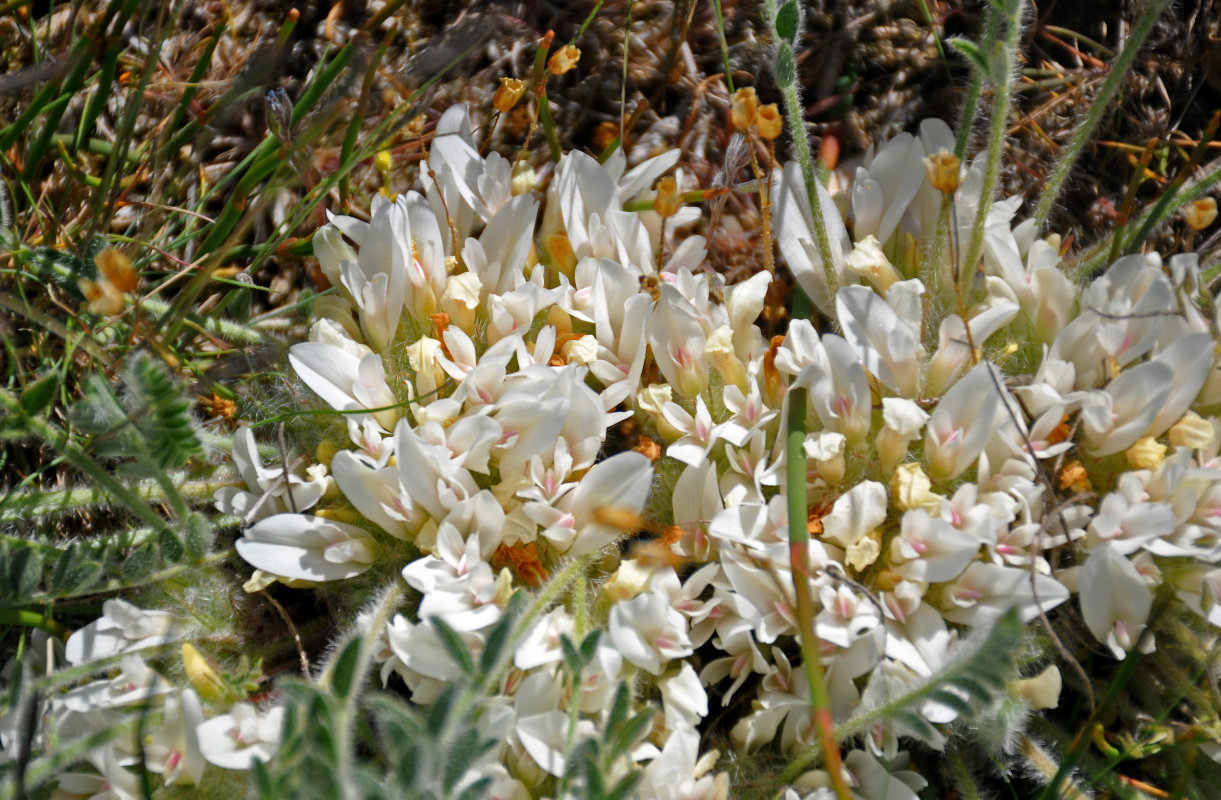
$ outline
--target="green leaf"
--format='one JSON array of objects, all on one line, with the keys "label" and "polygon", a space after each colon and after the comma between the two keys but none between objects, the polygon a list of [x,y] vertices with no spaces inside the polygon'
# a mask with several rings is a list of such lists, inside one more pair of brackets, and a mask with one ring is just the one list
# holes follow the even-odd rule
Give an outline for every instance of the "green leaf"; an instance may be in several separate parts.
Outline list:
[{"label": "green leaf", "polygon": [[774,70],[775,78],[778,85],[782,87],[794,86],[796,82],[796,70],[794,54],[790,46],[784,42],[778,43]]},{"label": "green leaf", "polygon": [[60,591],[66,591],[79,595],[87,593],[101,578],[104,572],[103,564],[92,560],[86,560],[74,563],[62,582],[57,581],[54,588]]},{"label": "green leaf", "polygon": [[51,373],[32,383],[23,390],[19,399],[20,406],[28,415],[36,415],[49,405],[53,397],[59,382],[57,374]]},{"label": "green leaf", "polygon": [[580,655],[582,663],[586,665],[592,662],[596,653],[597,646],[600,641],[601,633],[601,628],[595,628],[592,632],[585,637],[580,646]]},{"label": "green leaf", "polygon": [[636,785],[642,777],[643,772],[639,770],[635,770],[621,779],[606,797],[606,800],[625,800],[633,796],[632,792]]},{"label": "green leaf", "polygon": [[357,680],[356,670],[358,666],[361,646],[361,639],[357,637],[346,643],[335,658],[330,669],[330,681],[331,687],[340,700],[349,697]]},{"label": "green leaf", "polygon": [[[916,736],[931,734],[932,739],[940,736],[917,710],[927,701],[934,700],[965,710],[960,717],[961,722],[987,710],[1004,697],[1008,683],[1017,676],[1016,658],[1020,648],[1023,628],[1016,609],[1010,609],[996,623],[988,634],[962,646],[951,661],[938,672],[919,685],[887,702],[868,708],[859,709],[852,717],[837,727],[835,735],[840,741],[888,719],[900,720]],[[961,701],[964,694],[968,701]]]},{"label": "green leaf", "polygon": [[110,387],[100,375],[95,374],[90,376],[85,382],[82,399],[73,406],[70,417],[73,425],[84,433],[96,435],[107,433],[127,422],[126,414]]},{"label": "green leaf", "polygon": [[614,726],[616,736],[610,746],[610,750],[615,758],[626,753],[647,733],[652,717],[652,709],[646,709],[633,717],[621,726]]},{"label": "green leaf", "polygon": [[184,528],[183,543],[187,557],[194,561],[201,559],[207,554],[215,537],[215,529],[207,518],[197,512],[191,512],[184,521]]},{"label": "green leaf", "polygon": [[157,565],[157,549],[151,542],[138,547],[128,555],[121,568],[121,573],[125,579],[134,582],[139,582],[153,572]]},{"label": "green leaf", "polygon": [[73,541],[65,550],[61,551],[52,568],[49,580],[52,588],[57,589],[64,586],[70,570],[79,559],[77,544]]},{"label": "green leaf", "polygon": [[434,616],[428,619],[442,644],[464,674],[473,677],[475,673],[475,665],[470,651],[466,644],[456,632],[442,619],[438,616]]},{"label": "green leaf", "polygon": [[795,42],[800,16],[800,12],[796,0],[789,0],[778,10],[775,21],[775,31],[780,39],[791,44]]},{"label": "green leaf", "polygon": [[594,759],[590,759],[584,762],[584,777],[586,785],[585,793],[585,797],[601,799],[605,797],[606,792],[605,783],[603,779],[598,765]]},{"label": "green leaf", "polygon": [[176,563],[181,560],[184,553],[183,542],[171,531],[167,530],[162,532],[159,538],[161,556],[167,562],[172,563]]},{"label": "green leaf", "polygon": [[454,740],[445,768],[444,774],[445,786],[452,786],[456,784],[472,765],[476,763],[483,754],[495,743],[481,736],[478,729],[472,725],[462,730]]},{"label": "green leaf", "polygon": [[492,783],[492,778],[482,778],[467,786],[456,798],[456,800],[478,800],[487,796],[486,793]]},{"label": "green leaf", "polygon": [[931,693],[929,697],[930,700],[953,709],[958,715],[966,717],[972,715],[972,707],[970,703],[960,695],[947,689],[938,689]]},{"label": "green leaf", "polygon": [[29,547],[21,547],[9,556],[7,588],[10,597],[23,598],[30,596],[35,592],[41,579],[42,571],[41,559],[36,551]]},{"label": "green leaf", "polygon": [[135,399],[135,407],[129,409],[147,440],[150,453],[160,469],[171,469],[183,466],[189,459],[203,455],[203,446],[197,434],[190,413],[191,404],[165,367],[146,354],[141,354],[131,361],[125,375],[125,380]]},{"label": "green leaf", "polygon": [[425,724],[426,735],[434,740],[438,738],[446,723],[456,690],[455,684],[450,683],[444,688],[428,711]]},{"label": "green leaf", "polygon": [[952,38],[948,40],[948,44],[964,56],[987,81],[994,82],[991,65],[989,60],[978,45],[968,40],[959,38]]},{"label": "green leaf", "polygon": [[96,280],[97,275],[96,269],[92,263],[84,261],[70,253],[47,247],[32,248],[26,257],[42,279],[56,284],[71,294],[76,301],[85,299],[77,283],[82,279]]},{"label": "green leaf", "polygon": [[560,642],[563,659],[568,670],[577,680],[584,665],[582,657],[570,638],[566,634],[562,634]]},{"label": "green leaf", "polygon": [[630,690],[625,682],[620,682],[615,693],[607,720],[607,726],[605,730],[604,739],[609,742],[613,728],[623,723],[626,719],[629,708]]},{"label": "green leaf", "polygon": [[503,615],[489,633],[482,653],[480,657],[480,671],[484,674],[491,673],[499,662],[513,624],[513,619],[507,615]]}]

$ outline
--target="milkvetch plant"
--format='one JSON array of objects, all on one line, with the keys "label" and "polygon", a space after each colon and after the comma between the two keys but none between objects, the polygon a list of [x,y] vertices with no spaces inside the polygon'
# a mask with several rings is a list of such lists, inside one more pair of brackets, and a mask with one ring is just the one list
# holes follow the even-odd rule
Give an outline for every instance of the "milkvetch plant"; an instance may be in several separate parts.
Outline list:
[{"label": "milkvetch plant", "polygon": [[[232,483],[214,492],[215,509],[237,522],[245,592],[312,592],[326,601],[321,660],[298,641],[303,677],[270,683],[254,661],[227,675],[207,655],[224,634],[180,605],[146,609],[117,598],[63,644],[43,636],[13,668],[52,677],[0,716],[4,758],[30,751],[32,770],[63,796],[222,795],[244,785],[260,796],[578,797],[727,798],[735,759],[771,754],[781,797],[899,800],[956,789],[969,796],[1000,770],[1029,770],[1055,793],[1082,757],[1077,730],[1050,735],[1061,693],[1071,690],[1098,724],[1099,691],[1081,662],[1121,677],[1168,646],[1213,670],[1211,644],[1221,599],[1221,389],[1217,314],[1193,255],[1127,254],[1079,285],[1065,273],[1059,237],[1018,218],[1020,201],[991,198],[995,152],[961,162],[950,126],[933,120],[876,148],[834,194],[796,163],[772,164],[761,182],[779,255],[818,312],[769,340],[757,326],[772,275],[765,271],[727,287],[706,268],[699,207],[671,202],[686,181],[675,150],[628,169],[621,149],[601,163],[577,151],[561,156],[547,185],[531,186],[504,156],[481,153],[466,107],[442,115],[416,190],[373,197],[367,219],[335,214],[314,236],[314,253],[336,292],[317,300],[308,340],[290,347],[293,374],[331,414],[309,417],[317,458],[264,461],[249,427],[232,437]],[[1202,758],[1221,753],[1216,706],[1195,725]],[[783,39],[797,35],[786,6],[772,15]],[[745,122],[753,94],[733,106]]]}]

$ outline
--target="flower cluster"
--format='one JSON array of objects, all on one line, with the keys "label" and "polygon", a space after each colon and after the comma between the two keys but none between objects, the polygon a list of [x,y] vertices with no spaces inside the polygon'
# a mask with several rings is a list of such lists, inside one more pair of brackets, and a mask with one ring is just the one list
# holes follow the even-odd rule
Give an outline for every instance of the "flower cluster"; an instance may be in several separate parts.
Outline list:
[{"label": "flower cluster", "polygon": [[[619,152],[603,164],[575,151],[562,157],[543,196],[533,194],[532,176],[495,154],[479,155],[465,108],[453,108],[439,121],[421,191],[374,199],[368,221],[337,215],[314,236],[315,253],[337,293],[319,299],[309,340],[290,349],[296,376],[343,418],[349,438],[304,478],[261,465],[250,431],[238,431],[233,452],[246,486],[218,492],[216,505],[246,522],[235,549],[256,571],[248,586],[337,584],[390,566],[416,599],[379,631],[382,681],[401,678],[415,704],[432,704],[461,670],[432,620],[440,620],[477,656],[516,590],[546,587],[575,565],[583,578],[549,602],[514,648],[511,667],[481,708],[484,732],[496,741],[462,781],[490,778],[494,798],[550,795],[575,747],[597,734],[620,682],[662,712],[622,768],[642,768],[639,797],[726,798],[729,787],[715,752],[701,752],[700,725],[735,700],[731,742],[745,752],[773,744],[788,753],[814,745],[793,576],[807,574],[833,715],[839,721],[934,677],[960,653],[965,633],[990,627],[1011,608],[1027,623],[1073,601],[1099,649],[1117,658],[1157,646],[1146,626],[1160,586],[1214,625],[1221,625],[1221,432],[1216,321],[1201,303],[1196,258],[1127,254],[1080,288],[1061,269],[1060,241],[1014,221],[1018,200],[995,203],[985,218],[982,264],[955,263],[976,226],[982,170],[937,155],[954,143],[947,126],[931,121],[872,152],[838,192],[815,187],[830,246],[818,246],[807,189],[795,164],[776,169],[769,188],[776,242],[792,273],[828,325],[797,318],[770,342],[757,326],[771,274],[726,286],[706,267],[703,238],[672,236],[699,216],[687,207],[664,219],[647,207],[655,181],[679,162],[674,150],[628,171]],[[145,747],[144,764],[167,782],[197,780],[206,764],[234,770],[275,755],[277,708],[238,704],[224,713],[154,676],[133,651],[165,642],[171,628],[161,615],[112,602],[105,617],[68,640],[70,663],[122,653],[120,677],[84,684],[51,702],[59,714],[98,714],[154,693],[164,698],[155,746]],[[913,738],[936,751],[961,709],[932,701],[919,708],[928,726],[885,719],[845,746],[844,776],[858,798],[914,798],[926,782],[903,748]],[[792,550],[785,502],[786,398],[797,385],[809,390],[804,448],[811,543]],[[116,745],[90,757],[115,794],[132,781],[132,755]],[[1037,709],[1056,704],[1060,678],[1054,669],[1011,689],[1014,699]],[[580,641],[594,627],[604,630],[577,684],[564,668],[564,638]],[[638,450],[617,452],[607,434],[628,418],[641,435]],[[812,771],[788,797],[830,798],[828,775]],[[60,789],[87,795],[95,777],[65,776]]]}]

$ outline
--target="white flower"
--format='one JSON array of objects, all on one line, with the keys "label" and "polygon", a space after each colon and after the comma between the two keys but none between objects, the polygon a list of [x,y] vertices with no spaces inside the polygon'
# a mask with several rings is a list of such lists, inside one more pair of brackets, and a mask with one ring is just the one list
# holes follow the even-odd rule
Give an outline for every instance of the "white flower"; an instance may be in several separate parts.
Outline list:
[{"label": "white flower", "polygon": [[174,631],[175,619],[172,614],[158,610],[143,610],[120,598],[113,598],[103,602],[102,617],[78,630],[69,637],[65,646],[65,659],[72,664],[81,664],[140,649],[162,645],[175,639],[182,634]]},{"label": "white flower", "polygon": [[98,710],[120,708],[150,701],[171,691],[171,685],[156,672],[147,666],[138,654],[126,654],[119,659],[119,674],[108,680],[93,681],[72,689],[53,699],[54,705],[73,712],[86,712]]},{"label": "white flower", "polygon": [[676,658],[685,658],[693,653],[685,619],[660,595],[646,592],[629,601],[617,603],[611,609],[608,626],[610,640],[628,662],[654,675],[661,675],[667,662]]},{"label": "white flower", "polygon": [[891,555],[894,572],[909,580],[936,583],[951,580],[962,572],[978,553],[981,540],[970,533],[962,531],[939,518],[932,517],[923,509],[911,509],[904,514],[900,534],[891,541]]},{"label": "white flower", "polygon": [[823,520],[823,538],[845,548],[849,548],[882,524],[887,516],[887,499],[885,487],[875,481],[862,481],[837,499],[830,513]]},{"label": "white flower", "polygon": [[280,466],[266,468],[262,464],[252,430],[248,427],[241,427],[234,434],[232,452],[233,461],[249,491],[244,491],[236,487],[224,487],[216,491],[214,497],[217,510],[240,517],[248,524],[274,514],[295,510],[303,511],[312,507],[320,500],[328,485],[324,466],[318,475],[311,473],[308,480],[289,473],[286,483],[284,469]]},{"label": "white flower", "polygon": [[[1083,619],[1094,637],[1108,646],[1115,658],[1122,659],[1141,641],[1152,606],[1153,594],[1146,582],[1133,564],[1110,542],[1104,542],[1093,548],[1081,572],[1079,582],[1081,589],[1079,597]],[[1141,652],[1152,652],[1155,646],[1151,635],[1141,646]]]},{"label": "white flower", "polygon": [[1028,569],[1018,569],[976,561],[952,582],[943,586],[938,604],[946,621],[973,626],[991,625],[1011,607],[1016,607],[1023,621],[1029,621],[1038,616],[1040,609],[1046,612],[1069,598],[1069,591],[1063,584],[1047,575],[1034,574]]},{"label": "white flower", "polygon": [[255,760],[267,762],[273,758],[279,748],[284,710],[282,706],[275,706],[262,714],[252,705],[245,703],[236,703],[228,713],[203,722],[197,728],[200,752],[209,763],[225,769],[236,770],[249,769]]},{"label": "white flower", "polygon": [[397,401],[386,384],[385,370],[380,355],[370,352],[358,356],[352,350],[321,342],[303,342],[290,347],[289,360],[299,378],[333,408],[345,411],[375,410],[371,416],[386,429],[390,429],[398,416]]},{"label": "white flower", "polygon": [[419,529],[425,518],[423,510],[416,506],[400,484],[398,468],[390,466],[381,466],[366,456],[347,450],[337,452],[330,463],[336,485],[353,506],[368,520],[375,523],[392,536],[401,539],[408,539],[411,533]]},{"label": "white flower", "polygon": [[708,384],[708,365],[704,354],[707,334],[696,310],[688,300],[673,286],[666,284],[661,287],[661,294],[650,319],[648,340],[655,363],[672,388],[687,398],[697,397],[705,391]]},{"label": "white flower", "polygon": [[971,466],[979,457],[992,434],[1002,409],[997,383],[1002,378],[988,371],[995,369],[986,362],[981,362],[951,388],[941,400],[932,413],[926,427],[925,442],[925,458],[931,477],[943,479],[955,478]]},{"label": "white flower", "polygon": [[800,167],[796,162],[788,162],[783,169],[773,170],[772,178],[773,228],[780,251],[802,290],[825,315],[834,316],[836,310],[828,286],[826,275],[830,272],[841,285],[847,277],[844,262],[845,255],[852,246],[842,219],[830,195],[819,181],[815,181],[815,189],[826,229],[832,264],[823,263],[814,231],[809,197]]},{"label": "white flower", "polygon": [[890,305],[871,289],[861,286],[848,286],[841,289],[836,297],[836,308],[845,338],[855,351],[867,370],[893,392],[902,397],[914,398],[917,392],[921,360],[924,353],[918,328],[909,321],[898,315]]},{"label": "white flower", "polygon": [[882,399],[884,428],[877,434],[876,445],[883,471],[890,472],[906,458],[910,442],[918,437],[930,416],[910,399],[886,397]]},{"label": "white flower", "polygon": [[163,722],[153,735],[153,742],[144,747],[145,764],[149,770],[160,773],[166,786],[180,783],[199,784],[206,765],[200,746],[198,728],[203,722],[202,706],[198,697],[193,689],[188,688],[167,695],[165,699]]},{"label": "white flower", "polygon": [[297,514],[278,514],[248,527],[234,544],[238,554],[252,566],[281,577],[309,581],[326,581],[348,578],[365,572],[376,559],[379,549],[373,537],[363,530],[354,526],[317,517]]},{"label": "white flower", "polygon": [[670,671],[656,682],[662,696],[667,730],[674,731],[684,727],[695,728],[708,713],[708,698],[699,677],[690,663],[684,662],[677,672]]},{"label": "white flower", "polygon": [[1145,435],[1174,389],[1174,370],[1160,361],[1149,361],[1126,370],[1101,390],[1090,391],[1081,402],[1081,420],[1086,442],[1092,455],[1101,457],[1125,450]]}]

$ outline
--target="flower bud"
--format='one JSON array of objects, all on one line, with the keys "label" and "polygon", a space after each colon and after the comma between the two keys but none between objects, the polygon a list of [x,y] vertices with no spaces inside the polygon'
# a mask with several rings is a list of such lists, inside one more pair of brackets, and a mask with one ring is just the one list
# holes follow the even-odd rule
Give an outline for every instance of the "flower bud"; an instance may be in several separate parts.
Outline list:
[{"label": "flower bud", "polygon": [[[112,247],[107,247],[96,254],[95,263],[102,276],[113,285],[116,290],[125,293],[134,290],[138,284],[138,277],[134,270],[130,259],[122,250]],[[1214,202],[1213,217],[1216,215]]]},{"label": "flower bud", "polygon": [[555,268],[569,277],[572,278],[577,263],[577,259],[570,240],[566,232],[556,232],[545,237],[545,244],[552,263]]},{"label": "flower bud", "polygon": [[1079,492],[1092,490],[1092,485],[1087,472],[1080,461],[1074,460],[1065,465],[1059,475],[1058,485],[1061,490],[1070,489]]},{"label": "flower bud", "polygon": [[931,491],[931,482],[919,462],[906,462],[896,468],[890,484],[893,505],[900,510],[909,510],[922,508],[931,512],[939,509],[942,497]]},{"label": "flower bud", "polygon": [[738,130],[746,130],[755,123],[758,106],[758,101],[755,89],[750,87],[744,87],[737,90],[732,97],[731,118],[734,128]]},{"label": "flower bud", "polygon": [[1186,447],[1192,449],[1202,449],[1211,447],[1215,440],[1216,433],[1212,423],[1191,411],[1187,411],[1184,415],[1170,430],[1168,436],[1170,442],[1177,447]]},{"label": "flower bud", "polygon": [[771,103],[759,107],[755,116],[755,123],[761,138],[768,141],[774,140],[782,133],[784,122],[776,104]]},{"label": "flower bud", "polygon": [[961,163],[960,158],[942,148],[938,153],[925,157],[924,161],[928,181],[932,187],[943,195],[947,196],[951,195],[956,191],[959,181],[959,171]]},{"label": "flower bud", "polygon": [[555,76],[561,75],[576,67],[580,57],[580,50],[573,45],[566,45],[555,52],[548,60],[548,70]]},{"label": "flower bud", "polygon": [[1062,683],[1060,672],[1055,665],[1051,665],[1037,676],[1016,681],[1012,686],[1013,692],[1019,697],[1027,701],[1033,710],[1048,709],[1053,709],[1058,707]]},{"label": "flower bud", "polygon": [[1136,469],[1156,469],[1165,459],[1166,446],[1158,442],[1152,437],[1147,436],[1140,439],[1125,452],[1125,457],[1129,465]]},{"label": "flower bud", "polygon": [[664,176],[658,180],[655,188],[657,193],[654,202],[654,209],[661,217],[666,218],[674,215],[682,207],[682,199],[678,192],[676,179],[672,176]]},{"label": "flower bud", "polygon": [[184,670],[191,685],[199,695],[205,699],[214,701],[223,698],[227,693],[223,679],[202,654],[191,643],[183,643],[181,650]]},{"label": "flower bud", "polygon": [[493,105],[499,113],[506,113],[512,109],[524,94],[526,86],[524,81],[503,76],[493,98]]},{"label": "flower bud", "polygon": [[1216,219],[1218,212],[1216,200],[1211,197],[1202,197],[1191,202],[1185,207],[1184,212],[1188,226],[1195,231],[1200,231],[1206,228]]}]

